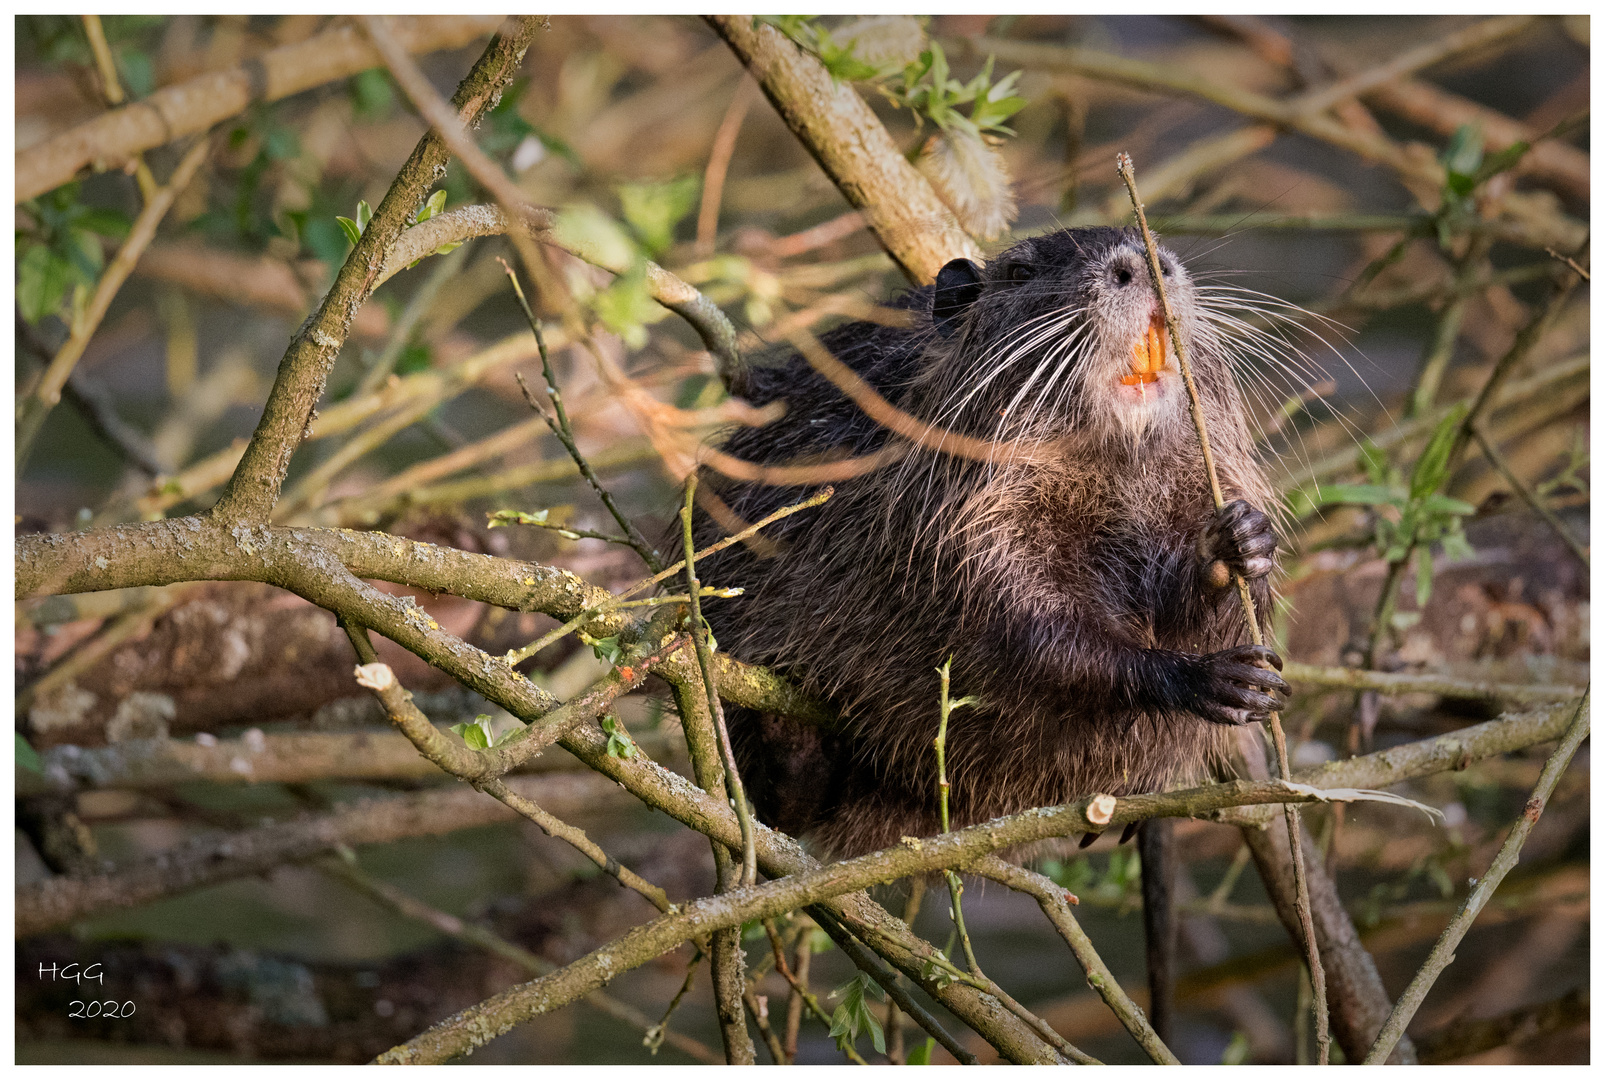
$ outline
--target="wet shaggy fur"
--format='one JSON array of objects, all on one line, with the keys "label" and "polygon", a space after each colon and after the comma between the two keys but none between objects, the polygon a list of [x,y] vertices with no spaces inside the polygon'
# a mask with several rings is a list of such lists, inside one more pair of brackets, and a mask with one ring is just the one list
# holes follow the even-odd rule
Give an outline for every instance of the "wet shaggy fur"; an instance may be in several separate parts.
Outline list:
[{"label": "wet shaggy fur", "polygon": [[[1139,238],[1127,231],[1087,228],[1030,239],[999,255],[984,269],[951,263],[935,287],[913,290],[896,303],[914,315],[914,329],[852,322],[821,337],[824,344],[896,407],[943,430],[1012,445],[983,460],[911,448],[893,464],[836,485],[833,499],[765,530],[780,550],[769,557],[737,544],[698,565],[704,583],[745,588],[741,598],[704,603],[720,647],[739,659],[772,666],[839,707],[844,724],[836,733],[738,708],[726,715],[743,777],[761,818],[836,855],[853,854],[939,831],[934,737],[938,726],[938,665],[952,657],[952,695],[978,699],[951,714],[947,753],[954,827],[1096,793],[1141,793],[1199,777],[1220,750],[1227,724],[1262,719],[1281,687],[1264,652],[1236,648],[1248,640],[1234,587],[1219,585],[1218,559],[1250,574],[1260,613],[1267,613],[1274,534],[1261,510],[1270,500],[1230,368],[1230,345],[1199,312],[1192,284],[1173,254],[1164,253],[1167,289],[1182,318],[1229,510],[1218,516],[1213,508],[1174,355],[1155,384],[1124,388],[1133,342],[1145,333],[1156,306]],[[722,447],[730,455],[762,464],[795,464],[870,454],[897,440],[792,352],[756,365],[748,397],[756,406],[783,399],[786,415],[768,426],[733,430]],[[815,489],[733,481],[705,468],[702,481],[746,522],[800,500]],[[695,534],[701,547],[726,533],[699,511]]]}]

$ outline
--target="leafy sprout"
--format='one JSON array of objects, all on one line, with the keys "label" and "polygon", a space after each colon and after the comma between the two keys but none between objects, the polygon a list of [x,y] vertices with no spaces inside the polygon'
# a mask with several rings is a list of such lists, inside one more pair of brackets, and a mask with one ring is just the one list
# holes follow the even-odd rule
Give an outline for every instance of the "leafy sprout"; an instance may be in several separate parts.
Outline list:
[{"label": "leafy sprout", "polygon": [[1376,550],[1390,564],[1405,559],[1413,547],[1417,547],[1416,606],[1423,606],[1431,596],[1433,567],[1429,546],[1441,542],[1446,556],[1467,557],[1473,552],[1463,532],[1462,519],[1476,511],[1469,503],[1446,496],[1437,491],[1448,477],[1452,448],[1468,406],[1463,402],[1450,410],[1434,429],[1407,482],[1401,473],[1369,439],[1362,447],[1362,461],[1367,474],[1368,484],[1321,485],[1312,492],[1295,492],[1290,498],[1295,513],[1305,513],[1322,506],[1358,506],[1370,509]]},{"label": "leafy sprout", "polygon": [[872,997],[879,1002],[885,1000],[885,992],[866,973],[859,972],[833,991],[830,997],[843,999],[834,1011],[829,1035],[837,1041],[838,1047],[844,1051],[855,1043],[857,1038],[865,1031],[869,1033],[877,1052],[884,1054],[886,1050],[884,1031],[868,1006],[868,999]]}]

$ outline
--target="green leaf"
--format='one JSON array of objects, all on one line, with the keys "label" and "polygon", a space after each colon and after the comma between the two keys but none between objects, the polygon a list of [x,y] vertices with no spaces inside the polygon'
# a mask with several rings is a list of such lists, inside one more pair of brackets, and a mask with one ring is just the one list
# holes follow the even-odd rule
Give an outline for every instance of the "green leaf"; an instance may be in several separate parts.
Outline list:
[{"label": "green leaf", "polygon": [[364,229],[371,219],[372,211],[368,203],[364,200],[359,200],[357,210],[356,223],[360,231]]},{"label": "green leaf", "polygon": [[64,245],[65,253],[73,267],[76,283],[91,287],[95,285],[104,262],[104,254],[100,242],[93,233],[73,228],[67,231]]},{"label": "green leaf", "polygon": [[1442,546],[1446,558],[1455,559],[1468,559],[1476,555],[1460,526],[1457,518],[1450,529],[1442,538]]},{"label": "green leaf", "polygon": [[42,773],[42,761],[37,752],[20,732],[15,732],[15,762],[17,766],[35,773]]},{"label": "green leaf", "polygon": [[1467,502],[1434,492],[1421,500],[1420,507],[1424,513],[1434,516],[1468,516],[1476,513],[1476,508]]},{"label": "green leaf", "polygon": [[133,49],[125,49],[118,58],[118,66],[125,87],[132,98],[137,99],[148,96],[154,88],[155,80],[152,61],[144,51]]},{"label": "green leaf", "polygon": [[444,210],[447,200],[447,193],[444,189],[434,191],[428,198],[424,206],[418,213],[416,217],[416,222],[421,223],[431,218]]},{"label": "green leaf", "polygon": [[1360,444],[1360,461],[1370,482],[1374,484],[1386,484],[1389,463],[1385,453],[1367,436]]},{"label": "green leaf", "polygon": [[879,1022],[868,1007],[867,997],[872,996],[877,1000],[884,1000],[884,992],[866,973],[858,972],[854,977],[831,993],[831,999],[839,996],[843,999],[834,1011],[829,1035],[837,1041],[838,1047],[844,1050],[855,1042],[859,1035],[867,1029],[877,1052],[885,1054],[884,1033]]},{"label": "green leaf", "polygon": [[1374,484],[1358,485],[1321,485],[1315,491],[1314,506],[1343,505],[1373,506],[1384,505],[1397,505],[1404,502],[1399,493],[1388,487]]},{"label": "green leaf", "polygon": [[1221,1065],[1237,1066],[1245,1064],[1249,1061],[1250,1049],[1249,1041],[1242,1031],[1234,1031],[1231,1039],[1222,1054]]},{"label": "green leaf", "polygon": [[602,716],[602,728],[608,735],[606,751],[609,756],[626,760],[632,759],[638,752],[638,748],[630,735],[616,715],[609,713]]},{"label": "green leaf", "polygon": [[493,736],[490,724],[491,718],[486,714],[480,714],[473,723],[460,723],[452,726],[450,730],[459,735],[469,747],[478,750],[488,749],[493,744]]},{"label": "green leaf", "polygon": [[1485,159],[1476,172],[1476,182],[1480,184],[1512,168],[1520,162],[1532,146],[1526,141],[1517,141],[1508,147]]},{"label": "green leaf", "polygon": [[597,658],[612,664],[616,664],[623,654],[623,650],[618,641],[618,634],[605,638],[588,640]]},{"label": "green leaf", "polygon": [[1475,185],[1475,177],[1483,159],[1483,139],[1480,126],[1475,124],[1464,124],[1457,128],[1440,155],[1440,160],[1449,176],[1449,187],[1457,194],[1464,195],[1469,193]]},{"label": "green leaf", "polygon": [[1449,458],[1458,428],[1469,409],[1468,403],[1462,402],[1451,409],[1436,426],[1428,443],[1417,462],[1410,481],[1410,495],[1413,500],[1420,500],[1433,493],[1440,487],[1446,477],[1449,465]]},{"label": "green leaf", "polygon": [[701,183],[701,179],[693,174],[662,183],[621,184],[617,188],[623,215],[647,251],[655,256],[673,246],[675,228],[697,204]]},{"label": "green leaf", "polygon": [[360,239],[362,230],[355,220],[342,216],[337,216],[336,219],[350,244],[354,247]]},{"label": "green leaf", "polygon": [[930,1065],[936,1044],[935,1038],[927,1038],[923,1044],[909,1051],[906,1058],[906,1065]]},{"label": "green leaf", "polygon": [[405,346],[399,354],[395,363],[394,370],[398,375],[406,375],[430,369],[432,359],[432,351],[428,345],[414,342]]},{"label": "green leaf", "polygon": [[75,217],[75,225],[79,228],[118,240],[125,239],[131,228],[131,222],[125,214],[111,209],[83,207]]},{"label": "green leaf", "polygon": [[71,264],[45,246],[36,244],[27,251],[17,264],[16,302],[25,320],[31,324],[58,311],[75,276]]}]

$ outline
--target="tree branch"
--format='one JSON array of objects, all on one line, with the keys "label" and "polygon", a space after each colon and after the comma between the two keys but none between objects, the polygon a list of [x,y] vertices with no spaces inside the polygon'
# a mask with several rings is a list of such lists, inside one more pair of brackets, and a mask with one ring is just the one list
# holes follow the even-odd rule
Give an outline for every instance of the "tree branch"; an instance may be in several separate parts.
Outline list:
[{"label": "tree branch", "polygon": [[[456,940],[484,950],[518,965],[534,975],[545,975],[556,969],[556,965],[487,929],[428,906],[391,885],[364,872],[348,859],[349,849],[341,849],[341,861],[327,860],[318,866],[331,876],[398,913],[426,925]],[[599,991],[582,999],[594,1009],[644,1033],[650,1032],[654,1026],[650,1018],[625,1002]],[[723,1064],[723,1056],[715,1053],[701,1041],[666,1028],[662,1033],[664,1042],[697,1060],[709,1064]]]},{"label": "tree branch", "polygon": [[1102,795],[1062,806],[1034,810],[837,863],[695,901],[630,932],[555,973],[511,989],[454,1016],[380,1057],[380,1063],[437,1063],[466,1052],[526,1020],[559,1007],[692,938],[799,908],[914,874],[965,866],[1000,849],[1049,838],[1101,830],[1153,816],[1196,816],[1232,805],[1323,801],[1320,795],[1297,791],[1280,782],[1253,783],[1238,781],[1175,792],[1118,799]]},{"label": "tree branch", "polygon": [[[253,101],[272,102],[379,65],[378,56],[355,27],[345,26],[269,51],[229,70],[209,73],[159,90],[144,99],[95,118],[16,156],[15,201],[20,203],[68,182],[87,165],[99,170],[114,168],[141,152],[206,129],[245,110]],[[398,27],[398,35],[410,53],[457,49],[498,28],[501,16],[414,16]]]},{"label": "tree branch", "polygon": [[[345,845],[384,843],[407,837],[433,835],[515,819],[516,812],[472,789],[452,788],[395,798],[367,799],[342,806],[333,812],[230,834],[203,838],[125,867],[89,877],[54,877],[17,890],[16,935],[27,936],[107,911],[127,908],[228,880],[264,873],[282,864],[304,861]],[[618,799],[618,787],[594,775],[574,774],[510,780],[512,788],[538,795],[545,804],[583,812]]]},{"label": "tree branch", "polygon": [[818,60],[802,50],[771,25],[755,25],[751,15],[712,15],[704,17],[757,79],[773,106],[854,208],[860,211],[886,251],[914,284],[931,284],[942,266],[955,257],[984,261],[984,256],[924,176],[907,161],[876,116],[849,83],[835,81]]},{"label": "tree branch", "polygon": [[1589,698],[1586,694],[1578,704],[1567,734],[1547,761],[1521,816],[1512,828],[1490,866],[1442,934],[1424,964],[1399,999],[1365,1058],[1365,1064],[1379,1064],[1387,1059],[1439,975],[1455,959],[1454,951],[1508,872],[1517,864],[1524,841],[1538,821],[1561,776],[1590,730]]},{"label": "tree branch", "polygon": [[1499,683],[1457,679],[1433,674],[1390,673],[1342,667],[1325,667],[1287,661],[1282,674],[1290,684],[1303,688],[1375,690],[1385,694],[1425,693],[1463,700],[1507,701],[1516,704],[1533,704],[1578,697],[1582,692],[1581,688],[1562,685]]},{"label": "tree branch", "polygon": [[[390,186],[318,309],[292,338],[257,428],[225,492],[209,513],[220,521],[266,522],[275,504],[293,452],[306,433],[329,372],[349,332],[355,313],[369,296],[391,246],[423,202],[426,193],[443,173],[448,156],[441,138],[432,131],[425,134]],[[462,121],[472,125],[493,105],[515,70],[542,21],[536,16],[520,17],[508,35],[498,34],[460,86],[452,102]]]}]

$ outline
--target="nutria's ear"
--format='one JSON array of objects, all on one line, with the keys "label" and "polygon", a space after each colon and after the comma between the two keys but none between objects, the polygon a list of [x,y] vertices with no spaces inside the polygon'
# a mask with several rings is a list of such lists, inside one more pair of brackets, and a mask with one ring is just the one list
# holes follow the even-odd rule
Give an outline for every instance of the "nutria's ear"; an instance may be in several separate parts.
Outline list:
[{"label": "nutria's ear", "polygon": [[959,328],[959,320],[979,297],[983,287],[980,269],[973,261],[961,258],[948,262],[939,272],[936,280],[932,314],[934,326],[943,337],[952,337]]}]

